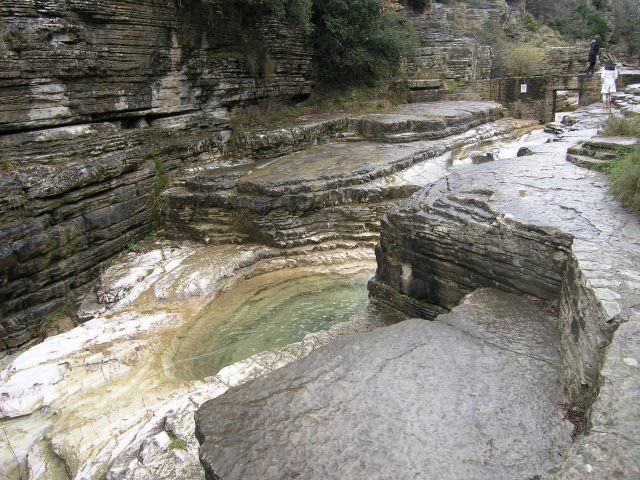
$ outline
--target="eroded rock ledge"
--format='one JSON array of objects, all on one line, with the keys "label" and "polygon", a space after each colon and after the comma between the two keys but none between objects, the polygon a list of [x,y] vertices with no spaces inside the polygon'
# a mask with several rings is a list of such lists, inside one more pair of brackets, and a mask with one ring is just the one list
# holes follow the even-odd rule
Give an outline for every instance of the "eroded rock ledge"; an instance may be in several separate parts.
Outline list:
[{"label": "eroded rock ledge", "polygon": [[[637,478],[640,455],[639,408],[635,398],[640,386],[638,371],[640,351],[640,279],[636,272],[640,259],[640,224],[609,196],[606,176],[566,161],[567,147],[595,134],[602,117],[600,108],[591,107],[576,114],[577,123],[561,126],[558,141],[530,147],[529,155],[456,171],[392,208],[382,221],[377,274],[369,286],[374,303],[437,320],[433,323],[414,320],[366,334],[343,339],[297,363],[205,403],[196,414],[196,433],[201,444],[200,457],[209,479],[231,479],[263,474],[277,479],[303,476],[384,478],[389,471],[397,478],[514,478],[514,464],[517,477],[554,479],[593,478]],[[493,349],[540,362],[543,370],[555,364],[557,377],[549,371],[542,376],[559,390],[539,386],[532,401],[510,392],[508,406],[488,390],[476,397],[486,372],[473,369],[492,356]],[[541,330],[523,296],[541,298],[536,308],[560,312],[548,323],[549,330]],[[491,384],[517,390],[523,371],[503,380],[504,368],[490,369]],[[510,429],[523,427],[522,435],[501,448],[495,440],[509,437],[514,431],[500,432],[500,417],[508,411]],[[541,444],[531,440],[525,417],[538,410],[545,413],[532,422],[546,432]],[[569,418],[577,424],[576,439],[564,442],[558,432],[570,430]],[[521,439],[527,438],[526,462],[516,458]],[[469,418],[460,434],[452,418]],[[485,414],[469,413],[473,406],[489,408]],[[535,339],[524,351],[522,340],[532,334]],[[557,345],[557,357],[548,356],[547,348]],[[575,410],[585,414],[582,423],[575,422]],[[524,405],[524,417],[510,407]],[[506,306],[515,307],[512,315],[505,315]],[[555,417],[548,423],[542,420],[547,414]],[[506,457],[509,470],[500,470]],[[511,359],[506,370],[520,362]],[[429,384],[445,372],[445,379]],[[443,453],[437,448],[451,441]],[[467,335],[480,344],[467,343]]]},{"label": "eroded rock ledge", "polygon": [[495,289],[475,292],[465,303],[435,323],[416,319],[370,332],[338,339],[300,361],[231,390],[201,407],[196,414],[196,436],[201,443],[200,458],[208,479],[286,478],[398,478],[497,479],[532,478],[553,466],[558,455],[570,440],[571,424],[563,418],[563,395],[559,375],[558,339],[551,318],[543,312],[541,305]]},{"label": "eroded rock ledge", "polygon": [[[383,181],[395,173],[464,145],[513,131],[527,122],[502,119],[502,106],[491,102],[450,102],[446,116],[444,104],[405,106],[390,114],[349,117],[342,115],[305,117],[298,124],[274,130],[242,133],[233,138],[234,157],[220,158],[231,147],[229,125],[210,110],[170,117],[141,119],[133,126],[122,120],[8,134],[0,137],[0,153],[11,170],[0,169],[0,219],[4,223],[0,231],[0,275],[3,279],[0,312],[0,349],[21,345],[37,335],[48,314],[59,309],[97,277],[101,264],[150,230],[161,214],[185,237],[216,244],[240,243],[248,239],[280,247],[340,239],[374,245],[379,218],[389,201],[411,195],[418,187],[407,182]],[[432,178],[441,177],[447,165],[440,161]],[[161,194],[170,177],[179,176],[172,188]],[[350,141],[312,147],[337,137]],[[404,144],[373,143],[403,140]]]},{"label": "eroded rock ledge", "polygon": [[561,148],[549,144],[533,149],[533,155],[475,167],[453,174],[392,209],[383,221],[378,252],[378,272],[370,287],[374,301],[430,318],[457,304],[465,294],[479,288],[491,286],[514,292],[534,295],[560,307],[558,326],[561,344],[562,379],[574,405],[587,413],[585,424],[587,433],[576,441],[560,466],[549,473],[550,478],[580,478],[585,473],[593,473],[595,478],[634,478],[640,455],[640,432],[634,426],[640,412],[633,394],[639,388],[638,371],[640,320],[637,266],[640,262],[640,227],[636,218],[626,213],[607,193],[607,182],[604,175],[578,167],[566,161]]}]

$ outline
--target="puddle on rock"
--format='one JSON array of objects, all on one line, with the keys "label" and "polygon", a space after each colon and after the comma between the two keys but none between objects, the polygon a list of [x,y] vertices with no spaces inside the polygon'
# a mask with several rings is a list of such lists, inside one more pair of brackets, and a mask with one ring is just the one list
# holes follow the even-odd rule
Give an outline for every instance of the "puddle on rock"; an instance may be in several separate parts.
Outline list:
[{"label": "puddle on rock", "polygon": [[305,268],[264,274],[242,282],[232,290],[224,293],[211,303],[196,320],[178,331],[173,342],[173,357],[166,373],[170,376],[182,380],[200,379],[214,375],[222,368],[261,352],[300,341],[309,333],[326,330],[335,324],[346,321],[352,316],[366,310],[368,303],[367,281],[374,272],[369,270],[346,273],[310,271]]}]

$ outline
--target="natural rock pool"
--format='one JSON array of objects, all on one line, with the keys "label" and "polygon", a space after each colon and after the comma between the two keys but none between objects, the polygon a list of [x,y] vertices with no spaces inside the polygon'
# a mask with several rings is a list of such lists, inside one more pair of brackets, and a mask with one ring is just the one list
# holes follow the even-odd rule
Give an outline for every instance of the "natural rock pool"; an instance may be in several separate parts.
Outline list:
[{"label": "natural rock pool", "polygon": [[326,330],[334,324],[346,321],[353,315],[365,311],[368,303],[366,284],[373,271],[362,271],[348,275],[336,273],[323,274],[314,272],[304,274],[279,271],[261,275],[248,280],[215,300],[194,322],[179,330],[173,343],[173,356],[166,370],[169,375],[184,380],[195,380],[214,375],[222,368],[260,352],[287,345],[301,340],[309,333]]}]

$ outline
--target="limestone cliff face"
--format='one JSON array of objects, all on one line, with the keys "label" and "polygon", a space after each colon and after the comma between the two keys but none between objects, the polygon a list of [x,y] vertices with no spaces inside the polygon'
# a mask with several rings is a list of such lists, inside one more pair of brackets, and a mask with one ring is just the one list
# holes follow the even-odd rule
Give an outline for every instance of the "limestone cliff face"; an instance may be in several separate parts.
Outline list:
[{"label": "limestone cliff face", "polygon": [[229,128],[218,116],[229,107],[262,98],[291,97],[309,92],[312,53],[302,32],[269,18],[258,26],[274,67],[268,79],[252,74],[241,54],[220,54],[221,47],[232,45],[235,39],[223,31],[211,32],[200,2],[184,2],[182,7],[172,0],[10,0],[0,6],[0,236],[0,349],[19,345],[32,338],[50,313],[60,308],[73,293],[94,279],[99,265],[151,229],[154,210],[159,210],[158,193],[170,172],[193,162],[219,156]]},{"label": "limestone cliff face", "polygon": [[249,73],[242,58],[215,54],[217,48],[228,45],[233,39],[225,38],[224,32],[213,32],[207,26],[207,14],[199,2],[184,2],[184,7],[178,6],[174,0],[68,0],[11,0],[0,5],[0,55],[3,60],[0,67],[0,132],[99,120],[133,112],[155,114],[228,106],[238,101],[277,95],[295,95],[309,88],[310,53],[301,34],[290,27],[273,21],[266,21],[260,26],[275,66],[273,77],[268,81],[256,79]]},{"label": "limestone cliff face", "polygon": [[[395,2],[396,8],[403,11],[413,23],[419,42],[415,60],[408,67],[409,75],[418,78],[431,78],[455,80],[458,85],[491,78],[493,63],[501,63],[502,59],[496,58],[497,52],[493,51],[491,46],[476,37],[490,35],[487,29],[503,29],[522,39],[526,39],[531,32],[527,31],[520,20],[523,9],[522,1],[490,0],[488,1],[469,1],[452,4],[434,2],[422,12],[416,12]],[[574,74],[584,71],[586,46],[582,45],[576,46],[554,47],[545,49],[544,58],[534,75],[544,75]],[[502,72],[501,76],[518,76],[519,72]]]},{"label": "limestone cliff face", "polygon": [[500,24],[509,14],[510,10],[504,0],[493,0],[478,6],[469,5],[464,11],[450,6],[433,2],[423,13],[412,12],[410,8],[404,9],[414,26],[419,42],[414,63],[408,70],[414,70],[417,76],[428,74],[440,78],[466,81],[489,78],[491,71],[491,48],[466,35],[461,26],[466,25],[481,25],[489,19]]}]

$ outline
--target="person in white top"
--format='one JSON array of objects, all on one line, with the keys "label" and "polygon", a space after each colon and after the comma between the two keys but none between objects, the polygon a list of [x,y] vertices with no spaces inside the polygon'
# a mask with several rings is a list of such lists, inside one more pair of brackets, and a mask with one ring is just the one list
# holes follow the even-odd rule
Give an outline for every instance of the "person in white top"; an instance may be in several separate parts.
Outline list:
[{"label": "person in white top", "polygon": [[611,109],[611,93],[616,93],[616,81],[618,77],[618,71],[615,64],[610,57],[605,63],[601,71],[602,85],[601,90],[603,105],[604,109]]}]

